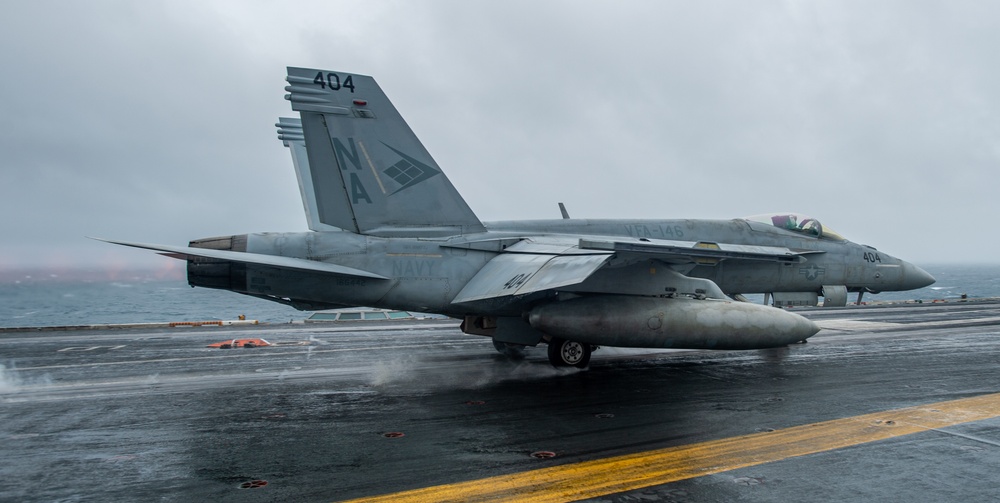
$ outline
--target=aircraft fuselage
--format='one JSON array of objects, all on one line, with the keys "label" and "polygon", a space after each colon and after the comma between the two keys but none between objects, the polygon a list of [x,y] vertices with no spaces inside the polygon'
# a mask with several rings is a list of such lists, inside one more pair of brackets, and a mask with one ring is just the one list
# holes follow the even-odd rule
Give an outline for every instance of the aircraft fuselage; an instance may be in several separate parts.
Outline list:
[{"label": "aircraft fuselage", "polygon": [[661,273],[669,268],[679,269],[686,276],[714,281],[727,295],[784,292],[822,292],[825,286],[842,286],[851,292],[911,289],[921,286],[930,277],[913,265],[870,247],[843,240],[819,239],[744,220],[578,220],[499,221],[485,224],[489,231],[480,235],[462,236],[463,240],[484,243],[475,247],[455,247],[450,237],[406,238],[367,236],[344,232],[260,233],[233,237],[231,250],[333,263],[384,275],[388,280],[348,277],[333,277],[251,264],[218,263],[205,259],[189,260],[189,280],[192,285],[227,289],[291,304],[302,309],[360,305],[439,313],[458,316],[473,312],[501,316],[517,316],[545,296],[541,294],[490,299],[458,305],[451,304],[458,291],[509,243],[515,242],[522,236],[614,236],[767,246],[813,251],[805,261],[794,263],[727,261],[701,265],[676,265],[653,259],[626,261],[599,272],[568,291],[581,294],[613,291],[615,284],[622,284],[628,293],[662,297],[670,280]]}]

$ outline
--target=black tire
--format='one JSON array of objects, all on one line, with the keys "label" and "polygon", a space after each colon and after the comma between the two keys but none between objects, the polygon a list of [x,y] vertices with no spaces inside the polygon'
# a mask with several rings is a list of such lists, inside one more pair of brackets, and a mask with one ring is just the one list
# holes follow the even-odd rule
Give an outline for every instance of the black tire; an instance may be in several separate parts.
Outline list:
[{"label": "black tire", "polygon": [[548,343],[548,357],[551,364],[556,367],[569,367],[586,368],[589,364],[591,357],[592,349],[590,345],[574,341],[570,341],[554,338]]}]

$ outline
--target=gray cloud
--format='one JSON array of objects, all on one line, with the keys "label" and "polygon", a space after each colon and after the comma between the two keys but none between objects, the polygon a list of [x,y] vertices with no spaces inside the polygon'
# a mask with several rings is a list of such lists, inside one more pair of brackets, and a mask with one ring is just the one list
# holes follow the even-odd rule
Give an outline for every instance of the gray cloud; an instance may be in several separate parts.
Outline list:
[{"label": "gray cloud", "polygon": [[84,234],[179,245],[191,238],[251,231],[303,230],[305,226],[290,160],[271,127],[278,115],[291,115],[282,91],[285,65],[313,66],[374,75],[479,216],[485,220],[557,217],[556,201],[565,201],[574,217],[727,218],[784,209],[810,213],[847,236],[918,262],[994,261],[999,238],[982,228],[998,209],[1000,134],[998,71],[991,52],[1000,42],[998,7],[978,2],[534,2],[197,2],[106,2],[36,2],[7,6],[0,24],[3,76],[0,80],[0,212],[3,216],[0,267],[62,263],[160,264],[165,258],[84,240]]}]

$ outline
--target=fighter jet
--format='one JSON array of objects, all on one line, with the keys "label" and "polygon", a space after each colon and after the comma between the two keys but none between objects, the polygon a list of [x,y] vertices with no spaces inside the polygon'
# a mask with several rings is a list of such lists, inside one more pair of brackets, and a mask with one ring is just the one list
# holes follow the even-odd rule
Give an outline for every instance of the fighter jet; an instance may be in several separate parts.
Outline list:
[{"label": "fighter jet", "polygon": [[[356,306],[437,313],[460,320],[463,332],[492,338],[495,349],[509,354],[527,346],[547,345],[549,361],[556,366],[588,367],[593,349],[601,346],[654,348],[753,349],[776,347],[805,340],[820,330],[812,321],[779,307],[809,305],[845,306],[849,293],[877,292],[916,289],[932,284],[934,279],[919,267],[868,246],[853,243],[815,219],[792,213],[723,220],[603,220],[570,218],[564,207],[560,220],[481,222],[370,75],[288,67],[286,97],[299,118],[279,118],[279,137],[291,151],[310,231],[291,233],[254,233],[192,240],[187,247],[111,241],[186,260],[189,285],[228,290],[309,310]],[[746,302],[745,294],[764,294],[764,304]]]}]

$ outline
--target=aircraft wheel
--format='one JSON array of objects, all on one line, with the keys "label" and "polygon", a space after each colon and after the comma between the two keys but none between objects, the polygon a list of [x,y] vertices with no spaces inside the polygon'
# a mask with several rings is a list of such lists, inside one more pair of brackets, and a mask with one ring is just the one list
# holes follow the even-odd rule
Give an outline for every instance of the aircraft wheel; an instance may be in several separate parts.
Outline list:
[{"label": "aircraft wheel", "polygon": [[494,339],[492,341],[495,349],[502,354],[513,359],[521,359],[525,356],[524,352],[525,346],[523,345],[500,342]]},{"label": "aircraft wheel", "polygon": [[556,367],[563,367],[570,366],[580,368],[585,368],[589,365],[592,349],[589,344],[584,344],[579,342],[553,338],[548,345],[548,355],[550,363]]}]

